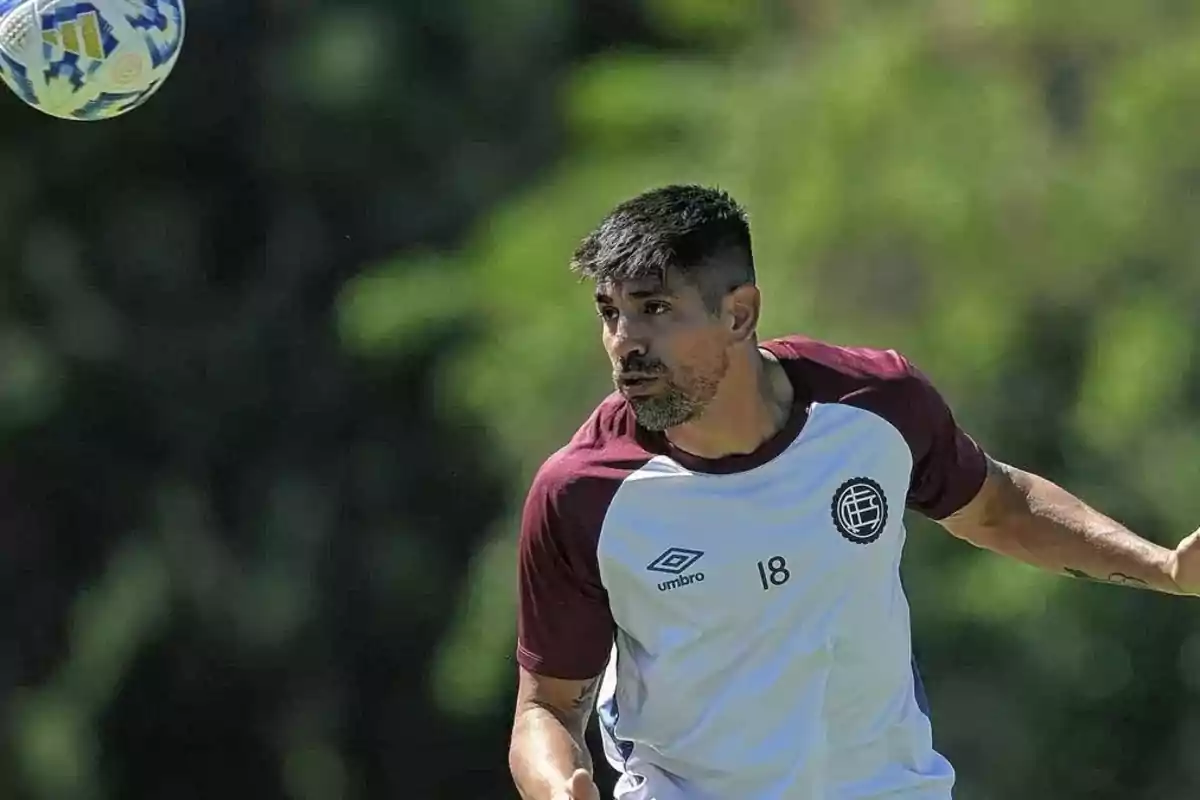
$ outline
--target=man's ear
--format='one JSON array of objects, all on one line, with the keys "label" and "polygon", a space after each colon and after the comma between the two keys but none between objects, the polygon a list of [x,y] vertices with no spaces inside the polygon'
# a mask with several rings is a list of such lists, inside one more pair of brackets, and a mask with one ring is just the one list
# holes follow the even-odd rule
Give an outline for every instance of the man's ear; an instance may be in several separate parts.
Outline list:
[{"label": "man's ear", "polygon": [[726,314],[734,341],[739,343],[752,340],[757,331],[761,308],[761,295],[757,286],[747,283],[739,286],[729,292],[725,298]]}]

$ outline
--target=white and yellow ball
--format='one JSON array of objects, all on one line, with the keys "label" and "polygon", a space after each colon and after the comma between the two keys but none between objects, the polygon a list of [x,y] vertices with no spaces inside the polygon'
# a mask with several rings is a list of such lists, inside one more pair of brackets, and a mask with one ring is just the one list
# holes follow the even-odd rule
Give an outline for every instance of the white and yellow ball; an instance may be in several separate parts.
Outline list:
[{"label": "white and yellow ball", "polygon": [[0,78],[24,102],[47,114],[69,120],[96,121],[120,116],[144,104],[164,83],[177,62],[184,38],[185,16],[183,0],[0,0]]}]

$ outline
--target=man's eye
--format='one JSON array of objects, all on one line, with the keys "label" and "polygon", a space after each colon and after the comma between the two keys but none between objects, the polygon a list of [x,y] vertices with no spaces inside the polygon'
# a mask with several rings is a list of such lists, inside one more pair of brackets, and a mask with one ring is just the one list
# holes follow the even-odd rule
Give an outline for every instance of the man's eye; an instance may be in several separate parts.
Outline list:
[{"label": "man's eye", "polygon": [[597,313],[600,318],[607,321],[615,319],[617,315],[616,309],[609,307],[602,307],[597,309]]},{"label": "man's eye", "polygon": [[658,301],[650,301],[645,306],[645,313],[652,316],[662,315],[666,313],[670,310],[670,306],[667,303]]}]

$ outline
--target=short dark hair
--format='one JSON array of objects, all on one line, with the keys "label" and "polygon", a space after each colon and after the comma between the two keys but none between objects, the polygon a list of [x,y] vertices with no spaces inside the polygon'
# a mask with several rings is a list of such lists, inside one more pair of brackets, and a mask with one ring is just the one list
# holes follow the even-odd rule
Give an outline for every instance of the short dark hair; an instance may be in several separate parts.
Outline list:
[{"label": "short dark hair", "polygon": [[596,280],[623,280],[652,277],[665,280],[667,271],[673,268],[699,288],[709,307],[715,309],[728,291],[741,285],[756,282],[749,224],[746,213],[729,194],[719,189],[693,185],[670,185],[645,192],[616,206],[576,249],[571,262],[572,269],[584,277]]}]

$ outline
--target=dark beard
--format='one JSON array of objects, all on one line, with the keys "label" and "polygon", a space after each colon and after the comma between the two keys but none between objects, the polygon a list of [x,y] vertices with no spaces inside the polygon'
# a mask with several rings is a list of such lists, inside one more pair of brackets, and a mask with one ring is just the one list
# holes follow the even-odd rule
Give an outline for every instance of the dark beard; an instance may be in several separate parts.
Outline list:
[{"label": "dark beard", "polygon": [[621,365],[622,371],[659,375],[665,384],[661,392],[646,395],[626,396],[634,412],[638,425],[649,431],[659,433],[697,419],[715,396],[719,386],[729,368],[728,354],[723,353],[711,373],[702,377],[690,369],[681,369],[672,373],[659,361],[644,359],[634,356],[627,359]]},{"label": "dark beard", "polygon": [[626,398],[633,409],[638,424],[647,430],[654,432],[661,432],[691,421],[702,412],[703,406],[695,402],[676,386],[671,384],[661,394],[631,397]]}]

